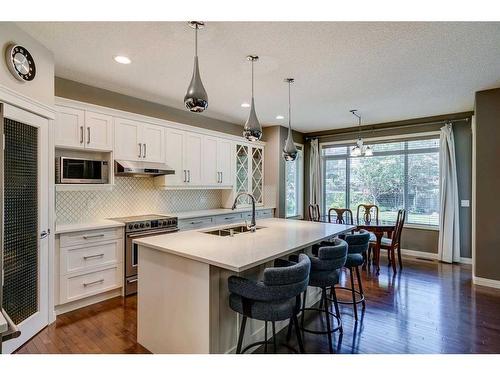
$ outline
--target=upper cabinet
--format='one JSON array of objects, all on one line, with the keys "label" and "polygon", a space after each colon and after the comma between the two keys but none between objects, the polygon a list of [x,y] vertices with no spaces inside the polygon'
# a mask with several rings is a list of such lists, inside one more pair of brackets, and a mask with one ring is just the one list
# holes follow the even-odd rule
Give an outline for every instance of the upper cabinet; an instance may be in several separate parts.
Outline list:
[{"label": "upper cabinet", "polygon": [[114,145],[115,159],[138,161],[163,162],[165,159],[165,149],[164,145],[165,139],[165,128],[160,126],[121,118],[115,118],[115,136]]},{"label": "upper cabinet", "polygon": [[57,111],[55,125],[55,143],[56,147],[80,149],[85,149],[97,151],[112,151],[113,147],[113,118],[110,116],[89,111],[57,106]]}]

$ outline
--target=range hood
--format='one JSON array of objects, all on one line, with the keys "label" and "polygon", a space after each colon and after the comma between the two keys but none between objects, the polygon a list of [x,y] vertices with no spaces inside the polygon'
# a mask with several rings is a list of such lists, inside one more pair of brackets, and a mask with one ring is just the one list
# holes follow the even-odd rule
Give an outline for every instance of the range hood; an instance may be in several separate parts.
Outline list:
[{"label": "range hood", "polygon": [[166,163],[151,162],[141,161],[137,161],[115,160],[114,171],[116,176],[143,177],[151,177],[163,175],[170,175],[175,174],[175,170],[167,165]]}]

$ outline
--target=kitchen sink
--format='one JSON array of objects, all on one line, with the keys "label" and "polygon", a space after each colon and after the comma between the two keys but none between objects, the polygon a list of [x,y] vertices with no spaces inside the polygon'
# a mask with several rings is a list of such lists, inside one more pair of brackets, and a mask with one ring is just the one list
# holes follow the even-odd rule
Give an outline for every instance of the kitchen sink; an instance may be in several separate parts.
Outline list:
[{"label": "kitchen sink", "polygon": [[[236,226],[227,227],[209,231],[205,231],[201,233],[204,233],[223,237],[229,236],[233,236],[237,234],[245,233],[246,232],[250,232],[246,225],[234,225]],[[264,228],[258,226],[254,229],[258,230]]]}]

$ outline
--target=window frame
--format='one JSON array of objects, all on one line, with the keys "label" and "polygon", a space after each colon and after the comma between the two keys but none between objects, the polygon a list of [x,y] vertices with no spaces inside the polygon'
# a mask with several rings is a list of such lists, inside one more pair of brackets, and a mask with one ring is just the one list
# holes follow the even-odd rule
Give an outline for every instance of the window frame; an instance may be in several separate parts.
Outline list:
[{"label": "window frame", "polygon": [[[326,160],[346,160],[346,203],[350,201],[350,149],[356,144],[357,139],[319,143],[321,176],[322,184],[320,207],[327,213],[326,202],[325,203],[326,189],[325,178]],[[430,138],[439,138],[441,132],[437,131],[397,135],[385,137],[379,137],[363,138],[365,145],[369,144],[399,142]],[[376,156],[402,155],[404,158],[405,177],[404,186],[404,197],[405,207],[408,200],[408,195],[407,182],[408,175],[407,171],[408,167],[408,155],[415,154],[422,154],[421,149],[409,150],[405,143],[405,151],[382,151],[376,152]],[[323,156],[323,149],[331,146],[347,146],[347,153],[344,155],[339,155]],[[409,228],[431,230],[439,231],[439,225],[408,223],[406,221],[404,227]],[[439,147],[430,149],[429,153],[435,151],[439,152]],[[439,184],[439,198],[441,195],[441,187]],[[441,165],[439,165],[439,171],[441,171]]]},{"label": "window frame", "polygon": [[304,144],[294,142],[300,153],[301,157],[296,159],[293,163],[297,163],[300,159],[300,163],[297,167],[297,172],[296,177],[298,181],[298,194],[296,198],[296,204],[298,208],[297,210],[297,214],[292,216],[287,216],[287,197],[288,195],[286,190],[287,188],[287,176],[286,167],[287,163],[292,163],[285,161],[284,186],[285,184],[285,219],[303,219],[304,215],[304,150]]}]

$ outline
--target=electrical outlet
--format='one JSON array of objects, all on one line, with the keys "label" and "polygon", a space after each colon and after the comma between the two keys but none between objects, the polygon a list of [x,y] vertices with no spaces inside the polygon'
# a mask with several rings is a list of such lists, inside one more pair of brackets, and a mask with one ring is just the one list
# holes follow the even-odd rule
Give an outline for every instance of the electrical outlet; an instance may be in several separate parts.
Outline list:
[{"label": "electrical outlet", "polygon": [[470,207],[470,201],[468,200],[461,200],[461,207]]}]

